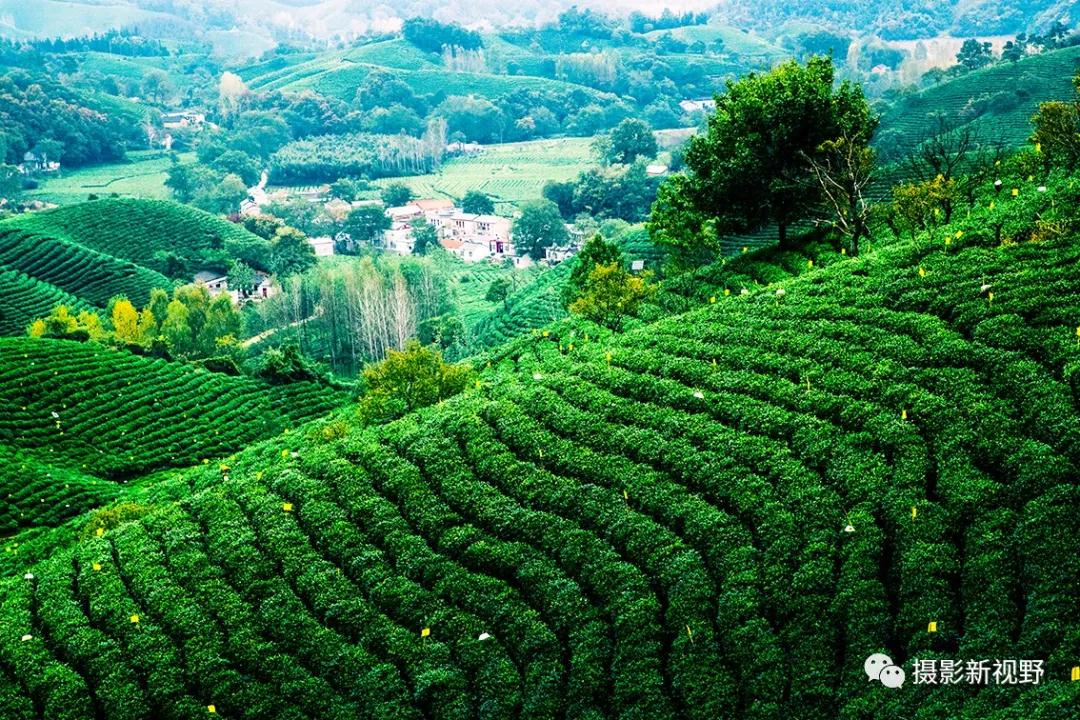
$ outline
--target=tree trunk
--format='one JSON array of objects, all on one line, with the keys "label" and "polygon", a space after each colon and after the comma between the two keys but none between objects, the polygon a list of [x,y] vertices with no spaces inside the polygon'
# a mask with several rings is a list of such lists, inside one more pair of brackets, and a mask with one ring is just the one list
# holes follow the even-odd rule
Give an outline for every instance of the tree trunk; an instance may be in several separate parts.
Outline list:
[{"label": "tree trunk", "polygon": [[780,250],[785,250],[789,249],[788,244],[787,223],[782,221],[778,223],[778,242]]}]

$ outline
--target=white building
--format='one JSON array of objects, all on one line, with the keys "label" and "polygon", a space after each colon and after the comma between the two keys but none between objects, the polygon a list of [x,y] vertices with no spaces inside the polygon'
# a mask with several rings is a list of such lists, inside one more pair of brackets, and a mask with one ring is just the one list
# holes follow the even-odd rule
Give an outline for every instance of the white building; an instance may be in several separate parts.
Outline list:
[{"label": "white building", "polygon": [[320,237],[309,237],[308,240],[314,250],[316,257],[328,257],[334,255],[334,239],[328,236],[322,236]]},{"label": "white building", "polygon": [[257,302],[277,295],[278,289],[270,275],[256,270],[257,284],[251,291],[244,291],[228,288],[227,276],[218,273],[209,271],[201,271],[194,276],[195,284],[205,286],[212,297],[225,293],[231,297],[234,303],[239,304],[250,301]]},{"label": "white building", "polygon": [[163,127],[167,129],[192,128],[196,129],[202,126],[206,120],[205,114],[191,111],[163,113],[161,117]]},{"label": "white building", "polygon": [[386,250],[401,254],[411,254],[414,246],[413,229],[416,224],[423,221],[433,226],[441,244],[446,250],[468,262],[515,255],[511,235],[511,219],[499,216],[464,213],[448,200],[436,199],[420,199],[403,206],[389,208],[385,211],[391,222],[391,228],[384,233],[384,246]]},{"label": "white building", "polygon": [[710,112],[716,110],[716,101],[712,98],[701,98],[697,99],[687,99],[680,102],[679,105],[682,110],[687,113],[702,111],[703,112]]}]

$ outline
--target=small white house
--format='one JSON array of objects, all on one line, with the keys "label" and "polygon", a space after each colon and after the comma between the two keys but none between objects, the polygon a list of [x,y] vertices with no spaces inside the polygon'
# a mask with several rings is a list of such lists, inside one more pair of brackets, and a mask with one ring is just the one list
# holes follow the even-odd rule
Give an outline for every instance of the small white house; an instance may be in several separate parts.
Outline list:
[{"label": "small white house", "polygon": [[687,113],[700,112],[710,112],[716,110],[716,101],[712,98],[698,98],[696,99],[687,99],[680,102],[679,105],[682,110]]},{"label": "small white house", "polygon": [[657,163],[647,165],[646,170],[646,175],[649,177],[660,177],[666,174],[669,169],[667,165]]},{"label": "small white house", "polygon": [[334,240],[328,236],[322,236],[320,237],[309,237],[308,240],[314,250],[316,257],[328,257],[334,255]]},{"label": "small white house", "polygon": [[164,113],[162,116],[162,126],[167,129],[172,129],[189,128],[198,129],[205,123],[206,119],[205,114],[191,111],[182,111],[178,112]]},{"label": "small white house", "polygon": [[232,298],[234,303],[241,304],[245,302],[258,302],[273,296],[277,294],[278,288],[273,282],[273,278],[266,273],[256,270],[257,284],[251,291],[244,291],[229,288],[226,276],[219,273],[208,271],[202,271],[194,275],[194,283],[204,285],[213,298],[225,292]]},{"label": "small white house", "polygon": [[572,245],[563,246],[550,246],[545,249],[545,259],[552,264],[558,264],[576,255],[579,249],[577,245]]}]

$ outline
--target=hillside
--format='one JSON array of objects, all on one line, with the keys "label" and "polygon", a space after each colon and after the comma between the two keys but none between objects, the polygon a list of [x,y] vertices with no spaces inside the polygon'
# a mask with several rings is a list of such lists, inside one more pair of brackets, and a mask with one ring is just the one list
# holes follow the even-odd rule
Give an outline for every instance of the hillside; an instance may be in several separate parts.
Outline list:
[{"label": "hillside", "polygon": [[225,220],[193,208],[168,201],[121,199],[100,199],[43,212],[23,214],[0,222],[0,335],[21,335],[30,321],[48,314],[56,304],[65,303],[72,309],[105,308],[112,296],[125,295],[140,307],[146,303],[153,288],[171,289],[177,282],[190,282],[193,273],[201,269],[227,270],[231,258],[242,258],[259,268],[268,254],[266,241]]},{"label": "hillside", "polygon": [[226,269],[228,257],[255,257],[268,251],[266,241],[227,220],[192,207],[173,202],[137,199],[99,199],[94,201],[43,212],[22,215],[0,223],[0,231],[13,228],[81,246],[184,279],[189,271],[217,263]]},{"label": "hillside", "polygon": [[1071,78],[1080,65],[1080,47],[1072,47],[1028,57],[1014,63],[1001,63],[954,78],[904,97],[881,109],[881,129],[875,141],[885,161],[900,161],[916,144],[935,133],[937,124],[935,115],[942,115],[954,123],[971,127],[984,142],[1002,142],[1007,149],[1024,145],[1031,132],[1030,120],[1040,103],[1072,96]]},{"label": "hillside", "polygon": [[295,92],[307,89],[348,102],[354,99],[357,88],[369,74],[377,70],[389,70],[405,82],[416,94],[476,95],[490,99],[522,89],[560,93],[578,92],[599,103],[619,102],[616,96],[581,85],[542,77],[473,72],[452,72],[437,62],[437,56],[421,52],[403,40],[397,39],[347,50],[316,55],[306,61],[294,63],[262,73],[259,66],[242,69],[241,75],[253,90]]},{"label": "hillside", "polygon": [[310,382],[273,386],[248,378],[209,372],[194,365],[136,356],[125,350],[115,350],[93,343],[27,338],[0,338],[0,445],[19,450],[54,465],[68,467],[102,477],[128,477],[163,468],[187,466],[228,454],[262,438],[278,435],[294,425],[318,417],[347,402],[349,395]]},{"label": "hillside", "polygon": [[[616,335],[570,318],[500,347],[467,393],[384,427],[360,428],[347,415],[259,443],[228,461],[165,478],[133,509],[85,516],[66,525],[67,541],[41,535],[3,555],[0,600],[0,708],[10,718],[162,717],[507,718],[951,718],[962,719],[1067,718],[1080,701],[1080,683],[1067,681],[1080,656],[1080,515],[1080,452],[1079,239],[1050,229],[1077,201],[1067,177],[1052,175],[1047,194],[1018,179],[1016,197],[990,206],[991,188],[982,188],[970,217],[911,239],[896,240],[858,258],[748,255],[702,274],[709,299],[684,291],[685,310]],[[1031,658],[1046,662],[1042,684],[982,688],[908,683],[901,691],[866,682],[862,661],[877,651],[908,667],[913,659]],[[44,365],[39,382],[23,385],[35,411],[1,410],[0,418],[27,418],[16,434],[58,449],[50,413],[79,380],[51,381]],[[114,441],[120,455],[127,420],[95,424],[94,442]],[[724,294],[755,262],[762,287]],[[126,387],[122,375],[84,404],[87,411]],[[18,347],[47,363],[59,350],[22,339]],[[145,388],[148,361],[129,357],[136,388]],[[230,415],[220,430],[240,431],[248,424]],[[181,423],[171,392],[167,423]],[[87,428],[61,407],[59,422]],[[168,435],[203,439],[206,428]]]}]

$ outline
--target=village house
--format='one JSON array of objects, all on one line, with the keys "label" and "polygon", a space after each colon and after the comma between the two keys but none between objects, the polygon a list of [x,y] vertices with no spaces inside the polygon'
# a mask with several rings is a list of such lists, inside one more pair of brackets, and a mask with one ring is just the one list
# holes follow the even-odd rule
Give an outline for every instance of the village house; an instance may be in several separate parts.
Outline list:
[{"label": "village house", "polygon": [[57,161],[50,161],[45,157],[29,151],[23,154],[23,161],[18,167],[19,171],[24,174],[28,174],[44,172],[58,172],[61,164]]},{"label": "village house", "polygon": [[498,216],[464,213],[448,199],[417,199],[406,205],[388,208],[385,212],[391,221],[391,227],[384,234],[384,247],[387,251],[402,254],[411,254],[414,246],[413,228],[416,224],[422,221],[434,226],[442,248],[468,262],[515,255],[511,237],[511,219]]},{"label": "village house", "polygon": [[166,129],[176,129],[187,128],[198,129],[205,123],[206,119],[205,114],[191,111],[182,111],[161,114],[162,126]]},{"label": "village house", "polygon": [[661,177],[668,173],[668,165],[657,163],[647,165],[646,170],[646,175],[649,177]]},{"label": "village house", "polygon": [[328,257],[334,255],[334,239],[328,236],[322,236],[320,237],[309,237],[308,240],[314,251],[316,257]]},{"label": "village house", "polygon": [[697,99],[687,99],[680,102],[679,105],[682,110],[687,113],[699,112],[710,112],[716,110],[716,101],[712,98],[699,98]]},{"label": "village house", "polygon": [[219,273],[208,271],[202,271],[194,275],[194,284],[205,286],[212,297],[227,293],[237,305],[246,302],[258,302],[278,294],[278,289],[270,275],[261,271],[255,271],[257,283],[253,289],[249,291],[229,288],[226,276]]}]

